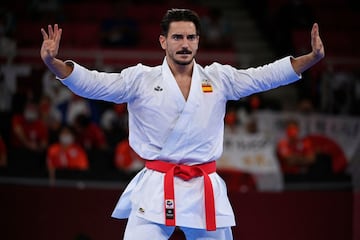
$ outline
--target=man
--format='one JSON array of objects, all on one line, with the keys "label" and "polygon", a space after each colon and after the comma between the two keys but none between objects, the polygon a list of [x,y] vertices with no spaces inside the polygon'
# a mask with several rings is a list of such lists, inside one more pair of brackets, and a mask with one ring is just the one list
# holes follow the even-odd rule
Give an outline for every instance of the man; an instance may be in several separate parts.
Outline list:
[{"label": "man", "polygon": [[90,71],[72,61],[63,61],[57,58],[62,31],[57,25],[48,26],[48,34],[43,28],[41,31],[44,39],[41,50],[41,57],[50,70],[67,86],[78,95],[89,98],[111,101],[116,103],[127,102],[129,115],[129,141],[132,148],[145,160],[146,167],[131,181],[123,193],[113,213],[114,218],[129,218],[123,239],[155,239],[160,240],[169,238],[177,225],[181,228],[188,239],[232,239],[231,226],[235,225],[234,216],[226,192],[226,187],[223,181],[216,173],[215,161],[221,156],[224,125],[225,108],[227,100],[235,100],[253,93],[263,91],[298,80],[301,73],[324,57],[324,49],[318,31],[318,25],[314,24],[311,35],[312,53],[295,58],[288,57],[257,69],[238,70],[230,66],[216,63],[204,68],[197,64],[194,58],[199,47],[200,23],[197,13],[184,9],[173,9],[166,12],[161,24],[162,32],[158,40],[166,55],[162,65],[154,67],[145,66],[141,64],[125,69],[119,73],[100,73],[96,71]]},{"label": "man", "polygon": [[56,170],[75,170],[81,172],[85,172],[89,167],[89,162],[87,154],[85,150],[82,146],[75,142],[75,138],[73,130],[65,125],[61,129],[58,137],[58,141],[52,144],[48,147],[46,159],[47,163],[47,167],[49,175],[49,179],[51,184],[55,183],[56,177]]},{"label": "man", "polygon": [[310,166],[314,164],[316,155],[314,147],[310,139],[306,138],[302,138],[300,135],[299,123],[295,120],[289,120],[286,125],[286,133],[284,137],[280,139],[277,145],[276,150],[280,163],[282,170],[285,175],[292,175],[305,174]]}]

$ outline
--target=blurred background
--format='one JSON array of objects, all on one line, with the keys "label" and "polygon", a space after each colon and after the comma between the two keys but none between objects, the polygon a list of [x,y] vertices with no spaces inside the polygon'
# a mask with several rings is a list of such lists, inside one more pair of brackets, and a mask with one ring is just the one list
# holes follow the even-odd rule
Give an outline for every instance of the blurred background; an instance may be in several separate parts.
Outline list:
[{"label": "blurred background", "polygon": [[[303,74],[299,82],[228,103],[225,121],[224,154],[218,162],[218,172],[227,183],[229,195],[236,215],[237,226],[233,228],[234,239],[277,239],[360,240],[360,51],[356,44],[360,42],[360,3],[354,0],[228,0],[224,1],[206,0],[185,1],[162,0],[149,1],[141,0],[116,1],[84,0],[23,0],[13,1],[5,0],[0,3],[0,188],[1,223],[0,239],[66,239],[70,240],[121,239],[126,221],[112,219],[110,215],[124,187],[143,166],[143,162],[130,147],[127,140],[127,110],[125,105],[80,98],[67,90],[47,69],[42,62],[39,53],[42,41],[40,29],[56,23],[63,29],[59,55],[61,59],[71,59],[91,69],[108,72],[119,72],[126,67],[139,63],[153,66],[161,64],[164,54],[158,42],[160,31],[159,23],[166,10],[172,8],[190,8],[198,13],[202,22],[200,48],[196,61],[202,65],[218,62],[240,68],[256,67],[288,55],[297,56],[311,51],[310,32],[314,22],[318,23],[326,54],[325,59]],[[171,239],[184,239],[182,232],[177,229]]]}]

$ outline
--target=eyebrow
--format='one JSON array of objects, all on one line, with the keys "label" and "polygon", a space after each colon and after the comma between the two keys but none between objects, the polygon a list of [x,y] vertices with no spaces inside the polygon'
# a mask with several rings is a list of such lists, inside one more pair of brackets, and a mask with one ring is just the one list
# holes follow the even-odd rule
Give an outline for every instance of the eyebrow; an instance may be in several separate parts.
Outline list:
[{"label": "eyebrow", "polygon": [[[174,34],[170,37],[173,37],[174,39],[174,37],[183,39],[185,35],[181,34]],[[185,37],[188,39],[194,38],[198,36],[197,34],[190,34]]]}]

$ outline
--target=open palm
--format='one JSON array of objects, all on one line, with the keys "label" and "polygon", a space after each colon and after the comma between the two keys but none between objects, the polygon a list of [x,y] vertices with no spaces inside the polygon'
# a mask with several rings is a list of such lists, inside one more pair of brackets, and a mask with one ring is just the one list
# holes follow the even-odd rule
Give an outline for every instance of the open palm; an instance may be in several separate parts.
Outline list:
[{"label": "open palm", "polygon": [[43,41],[40,52],[41,57],[45,63],[49,63],[50,62],[57,56],[62,33],[62,29],[57,26],[59,25],[55,24],[53,28],[50,24],[48,27],[48,34],[42,27],[41,32],[43,36]]},{"label": "open palm", "polygon": [[312,28],[311,35],[311,39],[312,51],[316,58],[318,59],[322,59],[325,55],[324,45],[323,44],[321,39],[319,35],[319,28],[317,23],[315,23]]}]

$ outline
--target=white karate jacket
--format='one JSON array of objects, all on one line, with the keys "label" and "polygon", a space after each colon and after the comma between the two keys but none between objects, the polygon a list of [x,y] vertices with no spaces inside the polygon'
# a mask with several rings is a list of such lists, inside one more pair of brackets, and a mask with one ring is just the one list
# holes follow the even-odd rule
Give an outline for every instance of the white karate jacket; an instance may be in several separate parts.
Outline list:
[{"label": "white karate jacket", "polygon": [[[295,73],[291,65],[290,57],[286,57],[275,62],[261,67],[239,70],[227,65],[216,63],[203,67],[195,63],[193,71],[190,93],[187,100],[185,100],[172,74],[165,58],[161,66],[149,67],[141,64],[125,69],[119,73],[106,73],[88,70],[74,62],[74,70],[66,79],[62,79],[62,83],[69,87],[73,92],[81,96],[92,99],[98,99],[118,103],[127,102],[129,114],[129,139],[131,147],[144,159],[153,160],[155,159],[190,165],[197,164],[219,159],[222,153],[223,141],[225,106],[228,100],[236,100],[254,93],[271,89],[294,82],[301,77]],[[164,223],[163,174],[152,170],[143,169],[129,184],[120,198],[112,216],[116,218],[127,218],[132,208],[136,210],[139,216],[154,222]],[[203,187],[203,177],[194,178],[187,182],[175,177],[176,224],[179,226],[205,229]],[[213,183],[216,212],[217,227],[235,226],[234,215],[227,196],[226,187],[223,181],[217,174],[213,173],[209,175]]]}]

